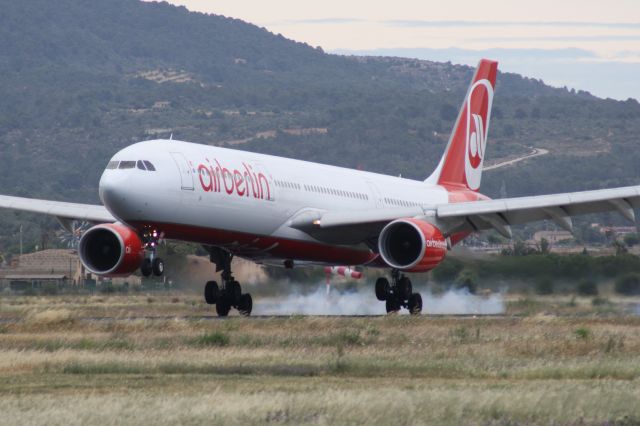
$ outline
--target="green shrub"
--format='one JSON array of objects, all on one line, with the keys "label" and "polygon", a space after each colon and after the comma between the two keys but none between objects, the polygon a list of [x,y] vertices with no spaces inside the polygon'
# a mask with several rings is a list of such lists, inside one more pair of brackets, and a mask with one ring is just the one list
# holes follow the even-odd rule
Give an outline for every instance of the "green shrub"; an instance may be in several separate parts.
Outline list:
[{"label": "green shrub", "polygon": [[592,299],[592,305],[595,306],[602,306],[610,304],[610,302],[608,299],[600,297],[596,297]]},{"label": "green shrub", "polygon": [[632,247],[640,243],[640,239],[637,233],[631,233],[633,234],[628,234],[624,236],[623,240],[626,245],[630,247]]},{"label": "green shrub", "polygon": [[595,281],[590,279],[584,279],[577,284],[576,291],[579,295],[588,296],[596,296],[599,294],[597,285]]},{"label": "green shrub", "polygon": [[554,285],[553,281],[549,278],[542,278],[536,282],[535,289],[536,293],[540,295],[546,295],[553,294],[554,292]]},{"label": "green shrub", "polygon": [[220,332],[214,332],[212,333],[205,334],[195,339],[195,343],[200,346],[216,346],[220,347],[229,345],[230,339],[227,334]]},{"label": "green shrub", "polygon": [[458,275],[456,279],[456,289],[467,289],[471,294],[475,294],[477,290],[477,274],[472,270],[464,268]]},{"label": "green shrub", "polygon": [[438,267],[433,270],[432,275],[434,280],[438,282],[450,282],[454,280],[463,269],[463,264],[460,260],[453,258],[446,258]]},{"label": "green shrub", "polygon": [[615,282],[615,291],[620,294],[627,295],[640,295],[640,274],[634,273],[628,273],[618,278]]},{"label": "green shrub", "polygon": [[46,282],[48,283],[43,284],[42,289],[42,293],[45,295],[56,295],[58,292],[58,287],[56,283]]},{"label": "green shrub", "polygon": [[577,328],[579,329],[574,330],[574,335],[575,335],[577,339],[584,340],[588,339],[591,335],[591,331],[587,328],[583,327]]},{"label": "green shrub", "polygon": [[104,281],[106,282],[102,282],[99,288],[99,291],[104,294],[110,294],[115,292],[115,286],[111,283],[113,282],[108,282]]}]

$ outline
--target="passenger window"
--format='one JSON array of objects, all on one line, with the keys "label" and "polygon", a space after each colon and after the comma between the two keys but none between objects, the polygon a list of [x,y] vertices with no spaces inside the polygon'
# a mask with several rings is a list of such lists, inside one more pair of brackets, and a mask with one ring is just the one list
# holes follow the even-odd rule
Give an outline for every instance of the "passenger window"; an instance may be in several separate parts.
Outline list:
[{"label": "passenger window", "polygon": [[144,166],[145,164],[147,170],[150,171],[156,171],[156,169],[152,163],[146,160],[144,160]]},{"label": "passenger window", "polygon": [[117,169],[118,167],[119,161],[110,161],[106,167],[106,169]]},{"label": "passenger window", "polygon": [[136,167],[136,161],[121,161],[119,165],[119,169],[132,169]]},{"label": "passenger window", "polygon": [[140,160],[138,160],[137,163],[137,168],[141,170],[145,170],[146,172],[146,169],[142,161]]}]

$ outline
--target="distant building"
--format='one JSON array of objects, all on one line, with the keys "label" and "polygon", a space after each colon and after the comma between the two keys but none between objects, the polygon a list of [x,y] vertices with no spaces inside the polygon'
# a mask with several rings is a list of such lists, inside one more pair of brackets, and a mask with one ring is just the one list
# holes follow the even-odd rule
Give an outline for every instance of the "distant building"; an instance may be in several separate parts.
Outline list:
[{"label": "distant building", "polygon": [[542,240],[542,239],[546,239],[550,244],[555,244],[561,241],[573,240],[573,236],[570,232],[566,231],[538,231],[532,236],[532,241],[539,244]]},{"label": "distant building", "polygon": [[170,105],[170,101],[157,101],[153,104],[152,108],[155,109],[164,109],[169,107]]},{"label": "distant building", "polygon": [[630,234],[635,234],[639,231],[635,226],[627,226],[609,227],[603,226],[599,228],[600,233],[605,235],[609,235],[615,237],[620,236],[624,236]]},{"label": "distant building", "polygon": [[[52,283],[58,286],[84,286],[88,279],[95,284],[95,280],[84,268],[75,250],[65,249],[50,249],[22,255],[13,258],[9,267],[5,269],[0,269],[0,281],[3,285],[13,288],[38,288],[48,283]],[[115,283],[127,282],[131,284],[140,284],[140,277],[133,276],[125,279],[110,280]]]}]

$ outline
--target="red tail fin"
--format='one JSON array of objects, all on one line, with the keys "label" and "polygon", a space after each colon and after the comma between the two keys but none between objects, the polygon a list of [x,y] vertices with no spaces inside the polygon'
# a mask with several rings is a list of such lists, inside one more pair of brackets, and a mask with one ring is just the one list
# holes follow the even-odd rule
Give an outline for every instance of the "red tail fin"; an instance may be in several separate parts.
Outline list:
[{"label": "red tail fin", "polygon": [[480,185],[487,138],[497,71],[497,62],[484,59],[480,61],[464,102],[457,119],[445,152],[437,168],[427,181],[451,188],[466,189],[477,191]]}]

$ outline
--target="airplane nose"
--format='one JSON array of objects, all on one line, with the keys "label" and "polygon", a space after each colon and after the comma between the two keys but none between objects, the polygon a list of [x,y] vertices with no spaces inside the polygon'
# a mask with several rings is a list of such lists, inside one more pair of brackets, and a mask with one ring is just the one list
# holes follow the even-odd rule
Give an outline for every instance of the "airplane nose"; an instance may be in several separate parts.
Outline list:
[{"label": "airplane nose", "polygon": [[117,189],[118,191],[117,179],[114,179],[113,174],[106,170],[102,175],[99,184],[99,196],[103,204],[106,206],[110,205],[117,197]]},{"label": "airplane nose", "polygon": [[123,220],[129,217],[132,212],[134,194],[132,192],[131,177],[128,172],[119,171],[119,173],[112,173],[107,169],[102,176],[99,185],[99,196],[104,206],[119,219]]}]

